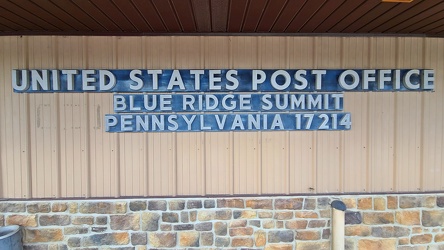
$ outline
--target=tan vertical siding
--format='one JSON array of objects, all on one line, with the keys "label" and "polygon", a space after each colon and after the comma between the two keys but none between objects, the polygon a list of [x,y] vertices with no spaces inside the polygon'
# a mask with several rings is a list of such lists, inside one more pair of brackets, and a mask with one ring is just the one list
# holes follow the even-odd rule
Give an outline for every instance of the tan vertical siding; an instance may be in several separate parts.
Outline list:
[{"label": "tan vertical siding", "polygon": [[[443,156],[444,98],[444,41],[438,38],[380,37],[256,37],[250,36],[180,37],[4,37],[0,38],[0,92],[0,198],[153,196],[322,193],[353,192],[393,192],[432,191],[444,189],[444,160]],[[104,133],[104,114],[113,113],[113,93],[16,94],[12,92],[10,71],[15,68],[60,69],[241,69],[380,68],[430,68],[436,70],[435,93],[392,93],[366,92],[344,94],[344,111],[352,113],[352,131],[232,132],[162,133]]]}]

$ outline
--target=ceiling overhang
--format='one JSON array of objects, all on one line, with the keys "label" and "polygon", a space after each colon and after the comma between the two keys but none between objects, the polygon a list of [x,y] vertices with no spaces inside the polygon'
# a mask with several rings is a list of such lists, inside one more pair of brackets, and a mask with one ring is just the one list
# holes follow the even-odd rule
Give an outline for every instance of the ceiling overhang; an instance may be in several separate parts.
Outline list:
[{"label": "ceiling overhang", "polygon": [[0,35],[172,35],[248,35],[380,35],[444,37],[444,0],[416,0],[410,3],[384,2],[380,0],[125,0],[0,0]]}]

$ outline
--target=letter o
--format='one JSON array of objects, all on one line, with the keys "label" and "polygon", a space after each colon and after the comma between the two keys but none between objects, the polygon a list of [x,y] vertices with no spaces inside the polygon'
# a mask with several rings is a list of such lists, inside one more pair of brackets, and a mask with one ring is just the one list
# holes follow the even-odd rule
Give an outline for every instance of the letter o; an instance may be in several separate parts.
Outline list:
[{"label": "letter o", "polygon": [[[278,70],[274,72],[271,77],[271,85],[277,90],[284,90],[290,86],[291,81],[291,77],[289,73],[287,71],[283,70]],[[283,85],[279,85],[276,81],[276,80],[278,76],[283,76],[285,80],[285,82]]]},{"label": "letter o", "polygon": [[[356,88],[359,84],[359,76],[357,72],[353,70],[347,70],[343,72],[342,72],[340,76],[339,77],[339,85],[345,90],[352,90]],[[345,80],[347,76],[351,76],[352,78],[352,84],[348,85]]]}]

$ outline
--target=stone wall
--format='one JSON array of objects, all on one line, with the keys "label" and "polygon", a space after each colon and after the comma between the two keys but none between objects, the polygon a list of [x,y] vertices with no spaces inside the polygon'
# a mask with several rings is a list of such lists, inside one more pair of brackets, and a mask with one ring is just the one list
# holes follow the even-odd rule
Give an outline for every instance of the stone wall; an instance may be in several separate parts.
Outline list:
[{"label": "stone wall", "polygon": [[47,250],[52,249],[132,249],[138,250],[151,249],[214,249],[218,248],[231,249],[330,249],[331,237],[331,209],[329,203],[334,199],[341,199],[346,205],[346,249],[444,249],[444,194],[392,195],[368,195],[356,196],[348,195],[331,197],[325,196],[213,198],[128,199],[100,200],[0,201],[0,226],[17,224],[23,226],[25,249]]}]

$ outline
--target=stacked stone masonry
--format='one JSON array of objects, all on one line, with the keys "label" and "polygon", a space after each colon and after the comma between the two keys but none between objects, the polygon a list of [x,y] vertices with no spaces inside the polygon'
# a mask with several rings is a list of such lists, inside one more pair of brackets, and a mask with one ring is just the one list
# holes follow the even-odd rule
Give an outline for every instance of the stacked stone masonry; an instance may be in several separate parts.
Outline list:
[{"label": "stacked stone masonry", "polygon": [[348,195],[331,197],[323,196],[216,198],[125,199],[107,200],[0,201],[0,226],[11,225],[20,225],[23,229],[24,248],[31,250],[85,249],[118,249],[122,250],[169,249],[292,249],[300,250],[317,249],[330,249],[331,239],[331,211],[330,202],[335,199],[340,199],[347,205],[345,220],[345,249],[397,249],[401,250],[444,249],[444,194],[394,195],[364,195],[356,196]]}]

